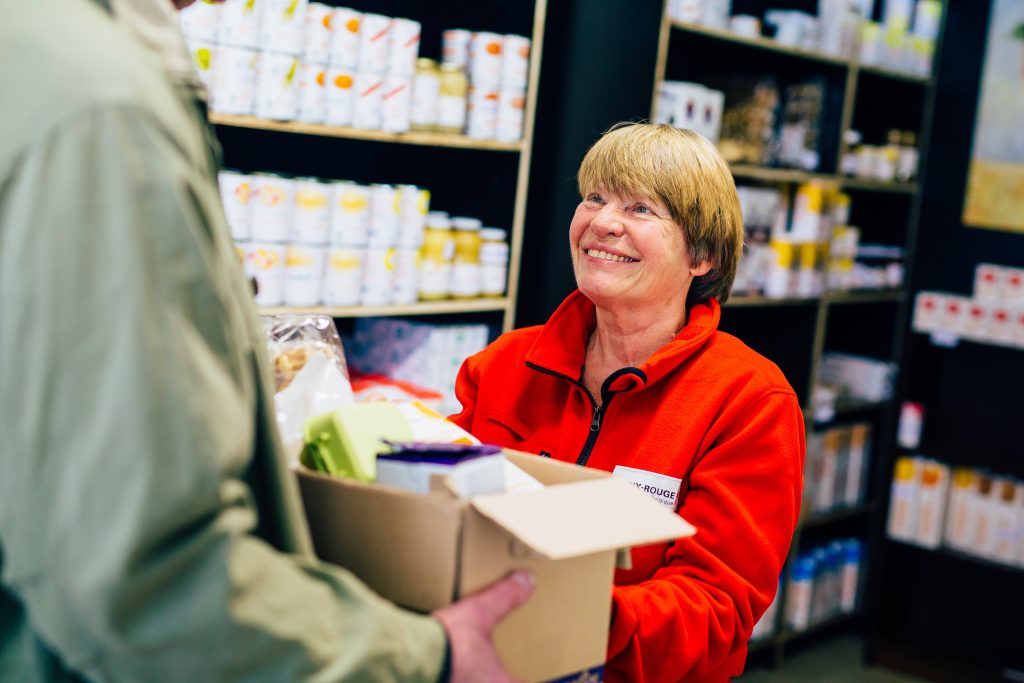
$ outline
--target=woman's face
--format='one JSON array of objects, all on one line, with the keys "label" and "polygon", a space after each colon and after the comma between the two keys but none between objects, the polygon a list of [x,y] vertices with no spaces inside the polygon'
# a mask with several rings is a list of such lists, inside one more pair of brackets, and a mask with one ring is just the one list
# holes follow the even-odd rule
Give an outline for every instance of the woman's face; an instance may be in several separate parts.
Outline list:
[{"label": "woman's face", "polygon": [[682,305],[693,278],[705,274],[710,268],[706,262],[691,264],[681,226],[673,220],[666,204],[660,200],[639,196],[624,196],[601,188],[585,195],[575,212],[570,228],[570,244],[577,284],[582,293],[602,308],[658,306],[677,301]]}]

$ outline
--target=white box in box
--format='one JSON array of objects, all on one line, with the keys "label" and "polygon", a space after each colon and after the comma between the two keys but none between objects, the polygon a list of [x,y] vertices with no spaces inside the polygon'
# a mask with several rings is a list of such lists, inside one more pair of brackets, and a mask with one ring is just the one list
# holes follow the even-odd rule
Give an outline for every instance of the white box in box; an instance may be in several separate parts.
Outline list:
[{"label": "white box in box", "polygon": [[937,331],[939,327],[941,312],[944,301],[944,296],[938,292],[922,291],[916,297],[914,306],[912,328],[918,332],[929,333]]},{"label": "white box in box", "polygon": [[995,264],[980,263],[975,270],[974,289],[973,294],[975,299],[983,301],[997,302],[1003,300],[1003,285],[1005,278],[1005,269]]},{"label": "white box in box", "polygon": [[947,294],[943,296],[942,306],[939,317],[939,330],[951,334],[958,335],[962,334],[965,324],[966,317],[965,316],[969,300],[967,297],[951,294]]},{"label": "white box in box", "polygon": [[536,591],[529,601],[497,626],[493,640],[512,675],[530,681],[544,681],[581,672],[599,671],[605,661],[611,604],[611,589],[617,550],[692,535],[694,528],[625,481],[611,478],[607,473],[505,450],[508,459],[547,486],[543,490],[519,494],[494,494],[461,501],[443,490],[423,495],[298,470],[299,482],[317,553],[322,559],[346,567],[381,595],[411,609],[427,613],[489,584],[514,568],[528,568],[536,578]]},{"label": "white box in box", "polygon": [[988,341],[990,337],[990,332],[993,304],[988,301],[973,299],[968,304],[962,333],[965,338],[978,341]]},{"label": "white box in box", "polygon": [[720,134],[724,103],[724,93],[720,91],[701,86],[699,93],[698,102],[699,106],[696,117],[697,121],[696,131],[713,143],[717,144]]},{"label": "white box in box", "polygon": [[1005,345],[1009,346],[1015,344],[1015,311],[1006,305],[992,305],[988,333],[988,340],[994,344]]},{"label": "white box in box", "polygon": [[1003,301],[1010,306],[1024,306],[1024,269],[1014,268],[1007,268],[1005,271],[1005,279],[1003,285]]}]

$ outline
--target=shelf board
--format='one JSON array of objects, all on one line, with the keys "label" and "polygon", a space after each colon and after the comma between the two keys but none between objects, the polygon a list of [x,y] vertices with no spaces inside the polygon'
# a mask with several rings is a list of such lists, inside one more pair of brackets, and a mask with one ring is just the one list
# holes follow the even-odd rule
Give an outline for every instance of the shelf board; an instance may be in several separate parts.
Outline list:
[{"label": "shelf board", "polygon": [[961,561],[1024,576],[1024,566],[1005,564],[980,556],[946,547],[930,548],[888,537],[886,537],[888,541],[898,546],[922,553],[951,558]]},{"label": "shelf board", "polygon": [[901,289],[894,289],[890,290],[866,291],[832,292],[825,296],[826,303],[830,305],[843,304],[875,303],[884,302],[896,302],[904,299],[906,293]]},{"label": "shelf board", "polygon": [[789,306],[816,305],[820,299],[819,297],[797,297],[775,298],[768,297],[761,295],[737,295],[735,296],[730,296],[725,305],[727,307],[766,307]]},{"label": "shelf board", "polygon": [[931,85],[932,78],[928,76],[923,76],[882,66],[866,65],[859,65],[855,68],[861,72],[908,83],[918,84],[926,87]]},{"label": "shelf board", "polygon": [[874,506],[870,504],[862,504],[852,507],[836,509],[823,513],[812,513],[801,519],[798,523],[798,528],[804,530],[820,528],[836,523],[848,520],[869,516],[874,511]]},{"label": "shelf board", "polygon": [[508,300],[503,298],[452,300],[433,302],[424,302],[406,305],[334,307],[326,306],[300,307],[263,307],[259,309],[260,315],[299,314],[314,315],[312,314],[326,315],[336,318],[353,318],[410,315],[432,315],[505,311],[508,306]]},{"label": "shelf board", "polygon": [[718,29],[695,23],[672,20],[671,24],[672,28],[689,33],[706,36],[726,42],[743,45],[818,63],[828,64],[845,68],[850,66],[850,61],[845,58],[818,51],[799,48],[785,45],[767,37],[750,37],[741,35],[729,30]]},{"label": "shelf board", "polygon": [[522,141],[504,142],[492,140],[478,140],[463,135],[423,132],[390,133],[377,130],[371,130],[297,122],[272,121],[251,116],[233,115],[210,113],[210,122],[216,125],[329,137],[403,144],[510,152],[519,152],[522,148]]},{"label": "shelf board", "polygon": [[839,626],[851,623],[861,616],[861,612],[859,610],[849,613],[837,614],[809,627],[802,631],[794,631],[788,628],[781,633],[780,637],[783,642],[787,642],[807,637],[824,632]]},{"label": "shelf board", "polygon": [[913,194],[917,193],[919,188],[918,184],[914,182],[891,182],[841,176],[837,176],[839,185],[843,188],[867,191],[872,191],[896,193]]},{"label": "shelf board", "polygon": [[834,183],[839,180],[836,175],[808,172],[795,169],[773,168],[747,164],[731,164],[730,168],[735,178],[741,178],[783,183],[800,183],[814,180]]}]

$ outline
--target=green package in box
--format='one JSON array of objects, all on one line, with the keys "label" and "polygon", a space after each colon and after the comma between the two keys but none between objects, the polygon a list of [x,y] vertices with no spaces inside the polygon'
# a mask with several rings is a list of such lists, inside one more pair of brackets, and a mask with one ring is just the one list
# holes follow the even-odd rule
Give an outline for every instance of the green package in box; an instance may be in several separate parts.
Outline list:
[{"label": "green package in box", "polygon": [[334,476],[343,476],[362,481],[373,481],[376,477],[376,455],[386,448],[380,440],[411,441],[413,437],[407,421],[395,405],[385,402],[348,404],[330,413],[310,418],[306,421],[304,430],[305,444],[300,460],[308,468]]}]

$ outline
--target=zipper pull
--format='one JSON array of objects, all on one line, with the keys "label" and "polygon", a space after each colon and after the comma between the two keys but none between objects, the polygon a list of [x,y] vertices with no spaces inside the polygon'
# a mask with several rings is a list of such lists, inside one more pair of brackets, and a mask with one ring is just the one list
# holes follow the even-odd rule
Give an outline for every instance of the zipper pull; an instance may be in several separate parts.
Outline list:
[{"label": "zipper pull", "polygon": [[604,405],[597,407],[594,411],[590,428],[590,432],[597,432],[600,430],[604,407]]}]

